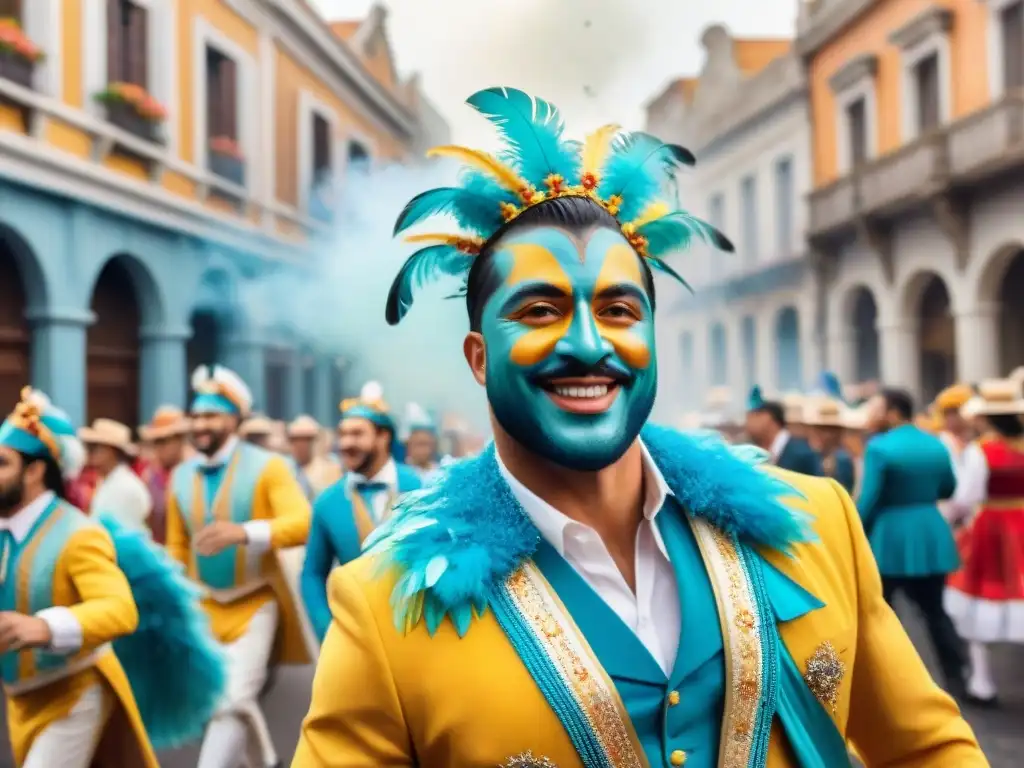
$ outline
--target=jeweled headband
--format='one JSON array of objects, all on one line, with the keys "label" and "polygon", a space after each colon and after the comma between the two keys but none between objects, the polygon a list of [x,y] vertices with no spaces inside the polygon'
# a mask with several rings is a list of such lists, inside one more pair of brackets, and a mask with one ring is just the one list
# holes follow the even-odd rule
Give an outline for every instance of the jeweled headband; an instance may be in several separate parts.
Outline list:
[{"label": "jeweled headband", "polygon": [[453,158],[466,164],[460,186],[431,189],[416,196],[404,207],[395,224],[395,236],[434,215],[446,214],[455,220],[461,233],[418,234],[407,237],[408,242],[427,244],[408,258],[391,286],[386,309],[386,321],[394,326],[409,312],[415,292],[425,283],[445,275],[465,278],[485,241],[532,206],[555,198],[572,196],[592,199],[616,219],[624,236],[653,269],[667,274],[686,285],[686,281],[663,261],[663,256],[686,247],[695,235],[721,250],[733,251],[732,243],[714,227],[684,211],[674,209],[659,196],[681,166],[692,166],[695,161],[690,151],[641,132],[624,132],[616,125],[607,125],[588,135],[582,143],[565,139],[563,119],[555,106],[515,89],[498,87],[477,92],[466,101],[496,126],[506,147],[498,156],[458,146],[443,146],[431,150],[427,155]]}]

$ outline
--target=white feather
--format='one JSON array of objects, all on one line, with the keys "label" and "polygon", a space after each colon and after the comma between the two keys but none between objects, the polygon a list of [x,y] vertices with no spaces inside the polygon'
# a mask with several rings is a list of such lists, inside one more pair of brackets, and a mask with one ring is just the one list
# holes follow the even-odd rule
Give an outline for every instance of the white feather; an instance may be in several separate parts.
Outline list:
[{"label": "white feather", "polygon": [[209,381],[211,377],[211,373],[209,367],[205,365],[200,365],[193,371],[190,382],[192,389],[197,391]]},{"label": "white feather", "polygon": [[242,406],[245,415],[251,410],[253,402],[252,392],[238,374],[228,368],[221,366],[213,366],[212,376],[214,380],[222,383],[243,400]]},{"label": "white feather", "polygon": [[77,437],[69,435],[58,438],[61,448],[61,469],[65,479],[77,477],[84,467],[86,460],[86,452],[83,444]]},{"label": "white feather", "polygon": [[416,403],[407,403],[405,414],[407,424],[426,425],[433,422],[428,412],[423,407]]},{"label": "white feather", "polygon": [[363,385],[360,395],[361,399],[368,401],[374,401],[383,399],[383,389],[380,383],[376,381],[370,381]]},{"label": "white feather", "polygon": [[38,389],[32,389],[27,398],[28,402],[36,406],[41,412],[45,412],[51,408],[52,404],[47,395]]}]

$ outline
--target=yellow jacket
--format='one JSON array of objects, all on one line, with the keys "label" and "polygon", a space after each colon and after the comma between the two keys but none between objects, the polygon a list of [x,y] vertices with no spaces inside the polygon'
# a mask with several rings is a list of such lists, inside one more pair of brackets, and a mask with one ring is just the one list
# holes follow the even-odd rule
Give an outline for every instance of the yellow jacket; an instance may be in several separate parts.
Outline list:
[{"label": "yellow jacket", "polygon": [[[63,679],[17,695],[7,694],[7,719],[15,765],[22,766],[34,740],[49,724],[68,716],[83,692],[94,685],[107,685],[113,692],[119,705],[109,719],[94,765],[104,768],[160,768],[149,741],[128,680],[113,651],[101,649],[113,640],[136,631],[138,612],[127,579],[118,566],[113,543],[108,533],[98,525],[90,524],[71,535],[58,557],[53,577],[52,605],[67,607],[81,626],[83,647],[71,660],[84,659],[100,650],[101,654],[92,665]],[[20,651],[18,661],[21,677],[27,679],[35,674],[35,660],[32,651]],[[32,547],[30,540],[22,557],[27,558]],[[77,510],[66,508],[64,514],[78,514]]]},{"label": "yellow jacket", "polygon": [[[294,591],[285,576],[278,558],[278,550],[304,545],[308,536],[311,522],[311,508],[289,466],[282,457],[274,456],[268,460],[256,483],[250,519],[254,521],[270,521],[271,549],[264,555],[261,565],[261,574],[269,580],[271,586],[226,604],[204,598],[203,605],[209,616],[214,635],[223,643],[232,643],[244,634],[257,610],[270,599],[277,599],[280,611],[279,629],[272,664],[304,664],[312,662],[303,631]],[[167,500],[167,550],[175,560],[185,565],[191,579],[198,581],[195,554],[179,501],[174,493],[169,493]]]},{"label": "yellow jacket", "polygon": [[[492,768],[530,751],[535,758],[545,757],[560,768],[583,768],[565,730],[490,611],[476,620],[462,639],[447,620],[431,638],[422,622],[405,635],[395,629],[390,601],[395,576],[378,577],[373,557],[364,557],[332,573],[329,586],[333,623],[322,646],[309,712],[302,729],[292,768],[374,768],[417,765],[432,768]],[[881,592],[880,578],[858,516],[848,495],[833,481],[772,470],[807,497],[792,505],[808,512],[819,541],[797,545],[793,559],[773,551],[763,553],[769,562],[825,603],[824,607],[780,626],[781,639],[801,668],[825,640],[839,650],[847,668],[839,683],[833,717],[838,729],[870,765],[898,765],[902,768],[980,768],[989,765],[952,699],[937,687]],[[796,768],[778,725],[772,731],[768,760],[770,768]]]}]

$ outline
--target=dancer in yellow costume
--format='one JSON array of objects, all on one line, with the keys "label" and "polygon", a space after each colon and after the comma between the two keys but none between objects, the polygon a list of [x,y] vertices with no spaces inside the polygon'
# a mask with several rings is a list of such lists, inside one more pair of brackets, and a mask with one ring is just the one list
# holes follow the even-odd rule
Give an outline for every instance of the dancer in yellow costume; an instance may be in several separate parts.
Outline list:
[{"label": "dancer in yellow costume", "polygon": [[16,765],[22,768],[159,768],[153,746],[175,746],[198,735],[223,688],[221,660],[191,589],[165,554],[140,534],[121,530],[116,523],[93,521],[63,500],[64,474],[74,474],[84,453],[67,416],[39,393],[26,389],[22,401],[0,428],[0,651],[9,731]]},{"label": "dancer in yellow costume", "polygon": [[311,660],[293,592],[284,576],[278,556],[280,550],[305,544],[310,528],[311,508],[285,458],[237,438],[238,426],[251,409],[252,395],[236,373],[220,366],[204,367],[197,370],[191,383],[197,394],[191,406],[192,437],[199,455],[178,466],[173,473],[167,505],[167,548],[205,592],[203,604],[210,618],[215,636],[223,644],[228,660],[227,692],[206,733],[197,768],[233,768],[248,750],[253,768],[278,765],[278,759],[257,699],[266,681],[269,667],[276,664],[306,664]]},{"label": "dancer in yellow costume", "polygon": [[936,686],[882,594],[879,576],[854,505],[836,482],[760,466],[765,452],[648,424],[657,380],[652,270],[675,275],[662,258],[697,236],[726,251],[731,244],[709,225],[657,201],[676,166],[694,162],[685,149],[607,127],[580,144],[565,140],[555,107],[508,88],[477,92],[468,102],[498,125],[509,145],[503,159],[461,148],[439,149],[474,165],[461,186],[425,192],[409,203],[399,218],[398,232],[438,212],[452,214],[467,234],[414,236],[428,247],[411,256],[390,293],[386,316],[394,324],[409,310],[419,281],[442,272],[463,277],[471,331],[462,343],[470,372],[487,391],[495,442],[479,456],[446,466],[440,479],[400,500],[392,517],[368,539],[364,556],[332,573],[329,589],[333,621],[325,638],[294,768],[526,768],[712,768],[838,768],[849,764],[848,738],[871,765],[977,768],[988,765],[954,701]]}]

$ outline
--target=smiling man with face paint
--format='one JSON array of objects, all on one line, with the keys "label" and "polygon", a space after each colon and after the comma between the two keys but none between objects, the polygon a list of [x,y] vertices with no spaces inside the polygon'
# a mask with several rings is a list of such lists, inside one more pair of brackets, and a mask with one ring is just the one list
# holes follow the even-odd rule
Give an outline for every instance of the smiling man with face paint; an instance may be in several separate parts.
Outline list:
[{"label": "smiling man with face paint", "polygon": [[442,274],[463,278],[470,328],[462,344],[471,373],[486,390],[495,441],[479,456],[448,465],[434,483],[401,499],[391,517],[367,539],[363,557],[333,572],[328,587],[332,615],[293,768],[420,766],[424,768],[713,768],[833,768],[850,764],[846,744],[853,741],[868,764],[986,766],[986,762],[954,703],[935,686],[884,598],[869,547],[849,496],[834,482],[763,467],[763,452],[646,424],[657,389],[654,271],[680,279],[663,258],[697,237],[722,250],[732,250],[726,238],[706,224],[657,200],[676,167],[694,162],[687,150],[608,125],[578,144],[562,137],[562,120],[552,105],[511,89],[495,88],[474,94],[468,102],[497,126],[508,146],[501,158],[454,146],[433,151],[471,166],[461,186],[427,191],[413,199],[398,217],[397,233],[440,213],[451,214],[463,232],[410,236],[424,246],[410,257],[392,286],[385,314],[392,325],[409,312],[418,284]]}]

